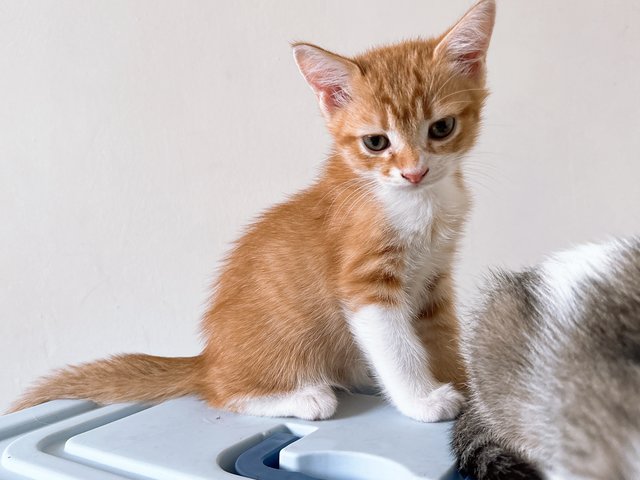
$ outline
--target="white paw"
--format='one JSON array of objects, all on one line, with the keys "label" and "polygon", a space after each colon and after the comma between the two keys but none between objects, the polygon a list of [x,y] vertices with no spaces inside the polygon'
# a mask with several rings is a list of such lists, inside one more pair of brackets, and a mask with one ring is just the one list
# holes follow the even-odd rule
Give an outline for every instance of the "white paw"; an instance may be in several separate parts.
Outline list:
[{"label": "white paw", "polygon": [[269,396],[238,399],[227,404],[227,408],[236,412],[249,415],[276,417],[296,417],[307,420],[317,420],[329,418],[335,413],[338,403],[336,396],[331,387],[326,385],[316,385],[301,388],[291,392]]},{"label": "white paw", "polygon": [[295,393],[292,415],[305,420],[320,420],[330,418],[335,412],[338,405],[338,401],[332,388],[328,386],[316,386],[304,388]]},{"label": "white paw", "polygon": [[454,419],[458,416],[465,403],[464,395],[457,391],[451,383],[447,383],[438,387],[425,396],[420,396],[398,405],[398,409],[404,414],[416,420],[423,422],[435,422]]}]

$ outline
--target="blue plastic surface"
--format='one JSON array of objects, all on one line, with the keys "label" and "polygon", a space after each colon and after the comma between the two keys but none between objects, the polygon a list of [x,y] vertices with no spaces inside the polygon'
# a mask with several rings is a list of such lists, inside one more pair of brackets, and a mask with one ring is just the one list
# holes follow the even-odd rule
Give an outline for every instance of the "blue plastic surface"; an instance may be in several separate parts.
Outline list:
[{"label": "blue plastic surface", "polygon": [[[255,480],[320,480],[315,477],[300,473],[283,470],[279,470],[279,455],[281,450],[301,438],[297,436],[289,433],[277,433],[267,437],[262,441],[247,450],[238,457],[235,463],[236,472],[240,475]],[[475,480],[469,476],[462,477],[462,474],[454,475],[461,480]]]},{"label": "blue plastic surface", "polygon": [[[315,479],[350,480],[464,480],[455,467],[455,459],[450,448],[452,422],[420,423],[403,416],[379,396],[338,393],[339,407],[333,418],[315,422],[292,418],[254,417],[213,409],[197,399],[187,397],[168,401],[155,406],[123,404],[100,407],[89,402],[58,400],[0,418],[0,480],[125,480],[138,479],[175,480],[238,480],[248,478],[263,480],[308,480]],[[249,471],[239,461],[238,469],[250,477],[240,477],[235,462],[255,446],[263,453],[249,463]],[[251,465],[259,467],[257,474],[251,470]]]},{"label": "blue plastic surface", "polygon": [[279,469],[279,454],[282,449],[300,438],[292,434],[286,433],[277,433],[268,437],[258,444],[250,448],[238,457],[235,464],[235,468],[238,474],[256,480],[319,480],[314,477],[309,476],[301,473],[288,471]]}]

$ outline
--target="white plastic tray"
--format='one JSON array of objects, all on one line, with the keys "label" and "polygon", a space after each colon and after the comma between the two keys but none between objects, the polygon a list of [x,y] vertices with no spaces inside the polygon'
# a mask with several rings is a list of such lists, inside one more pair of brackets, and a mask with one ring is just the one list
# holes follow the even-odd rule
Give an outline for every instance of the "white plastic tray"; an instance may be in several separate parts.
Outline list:
[{"label": "white plastic tray", "polygon": [[273,433],[290,432],[301,438],[280,451],[280,469],[304,473],[316,478],[330,480],[414,480],[418,479],[447,480],[459,479],[449,445],[451,422],[424,425],[403,416],[377,396],[341,394],[338,412],[331,420],[311,422],[290,418],[267,418],[247,416],[214,410],[194,398],[182,398],[148,408],[142,405],[126,404],[98,407],[91,402],[59,400],[0,418],[0,479],[86,480],[146,479],[195,480],[242,479],[235,473],[234,464],[239,455]]}]

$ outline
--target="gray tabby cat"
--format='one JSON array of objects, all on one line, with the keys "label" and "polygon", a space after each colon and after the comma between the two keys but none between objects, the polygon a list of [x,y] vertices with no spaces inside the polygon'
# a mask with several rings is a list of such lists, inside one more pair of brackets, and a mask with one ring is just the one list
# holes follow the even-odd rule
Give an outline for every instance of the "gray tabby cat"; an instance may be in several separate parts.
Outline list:
[{"label": "gray tabby cat", "polygon": [[471,395],[469,406],[456,425],[453,443],[462,470],[479,480],[494,479],[573,479],[640,480],[640,238],[597,245],[589,244],[554,256],[535,268],[516,273],[495,272],[485,289],[483,304],[470,318],[463,334],[464,355],[468,370]]}]

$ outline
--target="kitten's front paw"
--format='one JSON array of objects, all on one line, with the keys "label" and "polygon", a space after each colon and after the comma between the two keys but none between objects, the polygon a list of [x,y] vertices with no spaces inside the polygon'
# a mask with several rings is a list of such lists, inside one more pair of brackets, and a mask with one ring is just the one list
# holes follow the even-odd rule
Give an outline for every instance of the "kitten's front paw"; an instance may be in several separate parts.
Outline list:
[{"label": "kitten's front paw", "polygon": [[435,422],[455,419],[459,414],[465,403],[465,399],[463,395],[455,389],[451,382],[440,386],[425,396],[415,398],[407,405],[399,405],[398,408],[404,414],[416,420],[423,422]]}]

